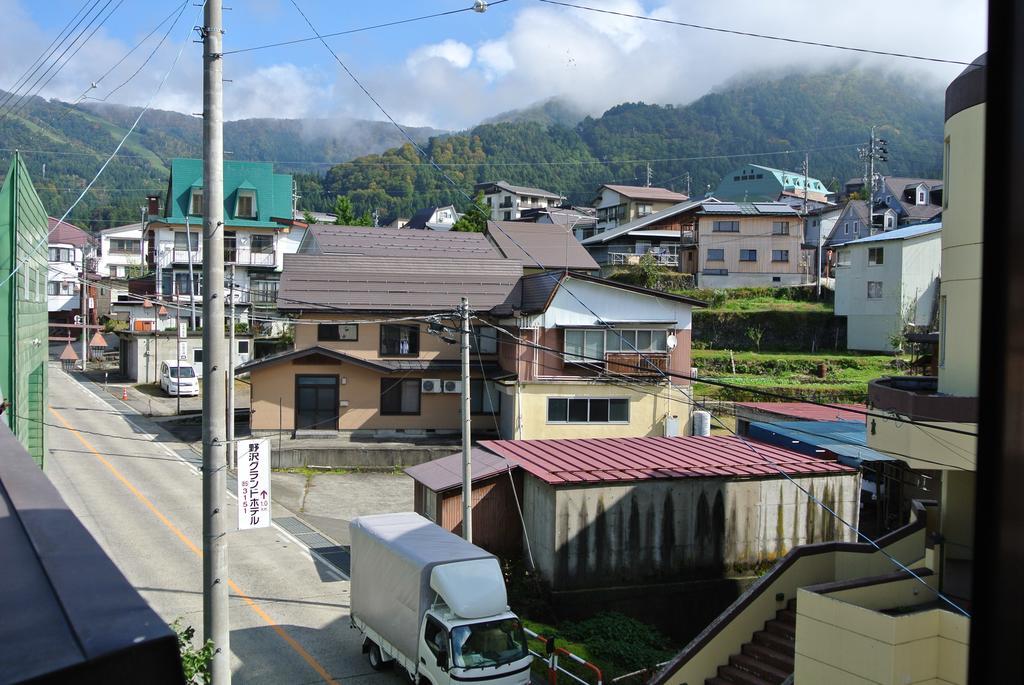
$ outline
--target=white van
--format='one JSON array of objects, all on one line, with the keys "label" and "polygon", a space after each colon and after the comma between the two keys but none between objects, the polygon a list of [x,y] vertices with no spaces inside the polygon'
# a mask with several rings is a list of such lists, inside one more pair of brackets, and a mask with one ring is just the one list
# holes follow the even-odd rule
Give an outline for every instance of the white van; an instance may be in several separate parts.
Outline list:
[{"label": "white van", "polygon": [[187,361],[167,360],[161,363],[160,370],[160,387],[168,394],[174,396],[180,395],[199,396],[199,384],[198,375],[193,364]]}]

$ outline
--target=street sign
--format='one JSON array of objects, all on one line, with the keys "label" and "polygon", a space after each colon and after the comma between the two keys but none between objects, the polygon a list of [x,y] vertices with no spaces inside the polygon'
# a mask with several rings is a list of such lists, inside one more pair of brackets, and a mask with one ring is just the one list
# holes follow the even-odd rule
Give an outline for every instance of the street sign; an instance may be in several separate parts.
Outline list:
[{"label": "street sign", "polygon": [[261,440],[244,440],[236,443],[238,496],[238,530],[257,528],[269,527],[271,519],[270,442],[266,439]]},{"label": "street sign", "polygon": [[178,341],[177,348],[178,360],[183,361],[188,361],[188,345],[187,341]]},{"label": "street sign", "polygon": [[179,322],[178,327],[178,338],[188,338],[188,322]]}]

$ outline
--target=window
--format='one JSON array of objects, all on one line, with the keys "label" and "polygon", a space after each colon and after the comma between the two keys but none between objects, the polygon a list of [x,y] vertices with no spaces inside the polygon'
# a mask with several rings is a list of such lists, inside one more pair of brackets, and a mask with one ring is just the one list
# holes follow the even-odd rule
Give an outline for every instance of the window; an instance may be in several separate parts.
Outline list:
[{"label": "window", "polygon": [[859,233],[859,223],[858,221],[854,221],[854,233],[857,234]]},{"label": "window", "polygon": [[837,266],[851,266],[851,254],[850,250],[846,249],[847,250],[839,250],[837,254]]},{"label": "window", "polygon": [[183,231],[178,231],[174,233],[174,249],[183,251],[188,250],[197,251],[199,247],[200,234],[196,231],[187,232]]},{"label": "window", "polygon": [[480,326],[475,329],[470,337],[471,352],[482,354],[497,354],[497,333],[496,329],[490,326]]},{"label": "window", "polygon": [[668,331],[663,329],[644,330],[628,329],[618,329],[606,332],[606,351],[611,352],[666,352]]},{"label": "window", "polygon": [[511,215],[511,211],[506,211],[503,213],[503,217],[505,221],[510,221],[512,217]]},{"label": "window", "polygon": [[883,297],[882,290],[882,281],[867,281],[867,299],[880,299]]},{"label": "window", "polygon": [[636,207],[637,212],[637,216],[641,217],[646,216],[652,213],[652,205],[644,203],[645,204],[637,204]]},{"label": "window", "polygon": [[48,261],[53,262],[66,262],[70,263],[75,261],[74,256],[74,250],[70,248],[66,248],[50,247],[48,251],[49,255]]},{"label": "window", "polygon": [[599,363],[604,358],[605,330],[586,329],[569,329],[564,332],[565,337],[564,348],[566,363]]},{"label": "window", "polygon": [[449,652],[448,645],[448,636],[442,625],[434,618],[428,616],[426,625],[424,629],[424,639],[431,652],[436,656],[441,651]]},{"label": "window", "polygon": [[384,324],[380,326],[380,355],[419,355],[419,326]]},{"label": "window", "polygon": [[500,389],[494,382],[481,379],[471,379],[470,384],[470,410],[471,414],[496,414],[500,412],[501,398],[501,393]]},{"label": "window", "polygon": [[741,249],[739,258],[741,262],[757,262],[757,249]]},{"label": "window", "polygon": [[174,272],[174,283],[175,293],[179,295],[201,295],[201,273],[194,273],[192,283],[195,288],[190,288],[189,274],[186,272]]},{"label": "window", "polygon": [[317,337],[317,341],[358,341],[358,324],[328,324],[322,323],[318,324]]},{"label": "window", "polygon": [[724,248],[709,248],[707,251],[707,261],[724,261]]},{"label": "window", "polygon": [[772,223],[772,235],[790,235],[790,222],[786,221],[777,221]]},{"label": "window", "polygon": [[881,246],[876,248],[869,248],[868,253],[868,265],[882,265],[884,262],[884,250]]},{"label": "window", "polygon": [[235,215],[238,217],[251,219],[256,217],[256,196],[255,191],[249,190],[238,190],[236,198],[236,208]]},{"label": "window", "polygon": [[895,214],[891,211],[887,211],[885,215],[885,228],[890,229],[894,228],[896,219]]},{"label": "window", "polygon": [[405,379],[381,378],[381,415],[418,415],[420,411],[420,379]]},{"label": "window", "polygon": [[237,349],[236,353],[240,355],[249,354],[250,345],[248,340],[237,340]]},{"label": "window", "polygon": [[47,296],[55,296],[60,295],[61,283],[56,281],[48,281],[47,286]]},{"label": "window", "polygon": [[140,241],[132,239],[116,239],[112,238],[109,242],[109,254],[133,255],[140,253]]},{"label": "window", "polygon": [[625,398],[574,398],[552,397],[548,399],[547,423],[629,423],[629,400]]},{"label": "window", "polygon": [[204,360],[203,353],[202,349],[197,348],[193,350],[193,363],[198,364],[202,364]]},{"label": "window", "polygon": [[274,243],[272,235],[262,234],[254,234],[250,236],[250,252],[256,254],[272,254],[274,251]]},{"label": "window", "polygon": [[272,304],[276,302],[278,289],[278,281],[251,281],[250,291],[252,302],[256,304]]},{"label": "window", "polygon": [[521,623],[518,619],[511,618],[459,626],[452,628],[452,640],[453,650],[451,656],[452,665],[463,668],[487,668],[512,663],[524,658],[528,655],[526,638]]},{"label": "window", "polygon": [[849,222],[845,222],[844,225],[844,233],[845,235],[849,235],[850,229]]},{"label": "window", "polygon": [[714,221],[712,229],[713,232],[739,232],[739,221],[732,220],[734,221]]},{"label": "window", "polygon": [[789,250],[772,250],[772,262],[789,262]]},{"label": "window", "polygon": [[204,207],[203,200],[203,188],[192,188],[191,192],[189,210],[189,215],[202,216]]}]

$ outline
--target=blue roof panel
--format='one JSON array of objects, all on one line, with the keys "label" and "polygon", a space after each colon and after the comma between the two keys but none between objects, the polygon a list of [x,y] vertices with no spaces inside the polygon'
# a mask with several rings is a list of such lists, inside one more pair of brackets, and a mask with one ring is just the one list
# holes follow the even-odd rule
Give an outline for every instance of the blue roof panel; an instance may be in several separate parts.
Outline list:
[{"label": "blue roof panel", "polygon": [[835,454],[840,462],[847,465],[857,467],[863,462],[896,461],[894,457],[866,446],[866,425],[859,421],[792,421],[788,422],[750,422],[749,436],[758,440],[808,454],[821,454],[820,449]]}]

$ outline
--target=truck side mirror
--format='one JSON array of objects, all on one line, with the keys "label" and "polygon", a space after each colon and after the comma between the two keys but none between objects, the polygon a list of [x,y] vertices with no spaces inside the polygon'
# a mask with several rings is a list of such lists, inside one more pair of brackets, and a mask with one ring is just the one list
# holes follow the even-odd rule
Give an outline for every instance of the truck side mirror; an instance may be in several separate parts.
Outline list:
[{"label": "truck side mirror", "polygon": [[442,650],[437,653],[436,663],[437,667],[446,672],[449,668],[449,654],[447,650]]}]

